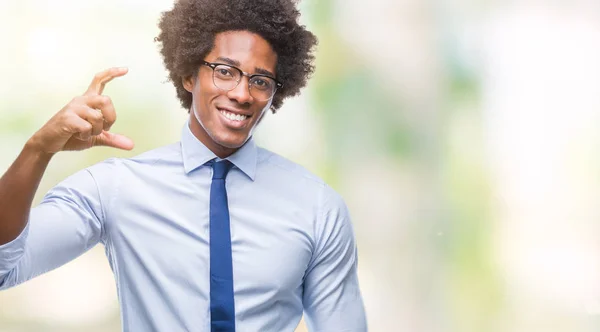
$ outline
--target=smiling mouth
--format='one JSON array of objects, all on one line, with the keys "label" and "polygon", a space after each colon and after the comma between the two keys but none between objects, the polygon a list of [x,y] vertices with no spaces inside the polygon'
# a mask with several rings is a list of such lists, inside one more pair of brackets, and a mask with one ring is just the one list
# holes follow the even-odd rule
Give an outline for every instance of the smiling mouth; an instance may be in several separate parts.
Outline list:
[{"label": "smiling mouth", "polygon": [[225,117],[230,120],[235,121],[241,122],[250,118],[250,116],[238,114],[236,114],[226,111],[227,110],[218,109],[219,112]]}]

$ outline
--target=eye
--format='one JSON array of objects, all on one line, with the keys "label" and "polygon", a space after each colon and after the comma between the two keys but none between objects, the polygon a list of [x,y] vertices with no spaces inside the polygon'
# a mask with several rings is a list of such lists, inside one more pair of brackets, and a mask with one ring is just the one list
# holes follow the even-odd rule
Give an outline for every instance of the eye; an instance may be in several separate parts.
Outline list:
[{"label": "eye", "polygon": [[231,72],[229,70],[222,68],[217,68],[216,70],[219,75],[226,76],[232,76]]},{"label": "eye", "polygon": [[239,75],[231,68],[227,66],[221,65],[220,65],[216,67],[215,66],[214,71],[215,77],[222,80],[229,80],[236,79]]},{"label": "eye", "polygon": [[262,77],[258,76],[260,77],[254,77],[252,80],[251,84],[255,87],[262,90],[266,90],[270,89],[273,85],[272,80],[266,77]]}]

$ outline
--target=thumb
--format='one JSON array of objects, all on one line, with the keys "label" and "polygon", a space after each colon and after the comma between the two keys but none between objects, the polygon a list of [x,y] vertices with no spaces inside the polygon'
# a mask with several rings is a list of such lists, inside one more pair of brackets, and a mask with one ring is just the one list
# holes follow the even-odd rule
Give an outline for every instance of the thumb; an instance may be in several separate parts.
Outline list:
[{"label": "thumb", "polygon": [[126,150],[132,150],[134,146],[134,142],[129,138],[125,136],[119,134],[115,134],[107,131],[103,131],[100,135],[93,137],[94,141],[93,142],[93,146],[106,146]]}]

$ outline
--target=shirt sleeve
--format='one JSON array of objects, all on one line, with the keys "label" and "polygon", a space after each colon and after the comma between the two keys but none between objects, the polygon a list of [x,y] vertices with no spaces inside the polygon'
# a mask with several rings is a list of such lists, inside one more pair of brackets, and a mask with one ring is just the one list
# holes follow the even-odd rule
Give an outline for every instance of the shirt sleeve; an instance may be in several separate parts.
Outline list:
[{"label": "shirt sleeve", "polygon": [[321,218],[315,226],[315,252],[305,275],[303,301],[305,317],[310,332],[367,332],[367,327],[365,311],[357,277],[357,248],[348,209],[340,196],[326,185],[322,199]]},{"label": "shirt sleeve", "polygon": [[28,223],[20,235],[12,241],[0,247],[0,290],[12,287],[58,267],[74,259],[88,250],[104,239],[103,230],[103,222],[104,218],[98,186],[89,169],[85,169],[67,178],[52,189],[46,194],[41,203],[30,211]]}]

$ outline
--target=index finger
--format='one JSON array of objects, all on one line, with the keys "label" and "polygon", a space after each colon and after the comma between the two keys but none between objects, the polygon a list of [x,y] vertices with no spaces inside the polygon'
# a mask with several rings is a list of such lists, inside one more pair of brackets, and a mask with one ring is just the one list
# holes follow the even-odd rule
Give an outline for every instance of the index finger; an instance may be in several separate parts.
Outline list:
[{"label": "index finger", "polygon": [[96,74],[84,95],[99,95],[103,92],[105,85],[113,79],[124,75],[128,72],[128,68],[122,67],[114,67],[105,70]]}]

